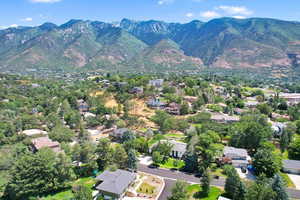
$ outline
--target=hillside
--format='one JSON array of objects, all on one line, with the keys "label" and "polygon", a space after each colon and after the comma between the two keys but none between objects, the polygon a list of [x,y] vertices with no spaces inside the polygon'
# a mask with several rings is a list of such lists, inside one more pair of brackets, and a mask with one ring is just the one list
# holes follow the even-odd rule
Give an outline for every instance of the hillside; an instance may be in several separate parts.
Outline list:
[{"label": "hillside", "polygon": [[206,68],[210,69],[265,70],[270,71],[277,76],[286,76],[294,71],[299,71],[300,59],[300,23],[273,19],[255,18],[247,19],[219,18],[205,23],[197,20],[184,24],[151,20],[147,21],[136,21],[124,19],[117,25],[95,21],[72,20],[60,26],[50,23],[35,27],[22,27],[0,30],[0,71],[5,72],[30,73],[39,70],[51,72],[61,72],[84,71],[89,70],[147,72],[197,71]]}]

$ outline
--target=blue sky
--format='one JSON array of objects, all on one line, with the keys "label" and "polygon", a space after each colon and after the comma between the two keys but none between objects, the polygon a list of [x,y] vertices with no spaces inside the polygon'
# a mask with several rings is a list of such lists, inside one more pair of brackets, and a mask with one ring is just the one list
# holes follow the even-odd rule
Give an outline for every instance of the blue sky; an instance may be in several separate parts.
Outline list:
[{"label": "blue sky", "polygon": [[0,0],[0,28],[13,27],[18,25],[27,26],[39,25],[45,22],[52,22],[57,24],[61,24],[71,19],[84,19],[104,21],[108,22],[117,21],[126,18],[141,20],[156,19],[171,22],[187,22],[196,19],[204,21],[220,17],[234,17],[238,18],[261,17],[275,18],[287,20],[300,21],[300,0]]}]

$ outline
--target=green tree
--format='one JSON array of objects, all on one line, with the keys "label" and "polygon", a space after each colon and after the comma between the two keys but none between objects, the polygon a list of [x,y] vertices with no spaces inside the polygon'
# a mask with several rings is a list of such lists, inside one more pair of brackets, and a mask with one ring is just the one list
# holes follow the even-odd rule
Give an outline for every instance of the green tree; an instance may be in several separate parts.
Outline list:
[{"label": "green tree", "polygon": [[189,114],[189,106],[187,102],[185,102],[181,105],[180,109],[180,113],[181,115],[185,115]]},{"label": "green tree", "polygon": [[245,198],[246,192],[246,188],[244,184],[241,180],[235,169],[231,166],[228,166],[226,170],[226,174],[227,176],[225,184],[225,189],[226,195],[234,200],[244,200]]},{"label": "green tree", "polygon": [[51,132],[50,131],[49,136],[52,140],[60,142],[71,142],[74,137],[75,137],[75,133],[70,129],[60,124],[57,125],[57,126],[53,128]]},{"label": "green tree", "polygon": [[280,144],[280,149],[283,154],[284,152],[287,148],[289,145],[289,137],[288,133],[284,130],[281,135],[280,138],[280,142],[279,140]]},{"label": "green tree", "polygon": [[246,200],[270,200],[274,199],[276,195],[271,186],[270,187],[270,182],[267,178],[263,176],[259,176],[256,181],[249,186],[251,187],[248,187],[248,191],[246,195]]},{"label": "green tree", "polygon": [[108,139],[100,139],[96,149],[97,159],[97,163],[100,170],[102,170],[106,168],[107,166],[111,164],[112,158],[112,153],[113,155],[112,148],[110,146],[111,143],[110,142]]},{"label": "green tree", "polygon": [[152,154],[152,159],[154,163],[154,164],[158,165],[162,163],[163,161],[163,156],[159,153],[161,152],[155,151],[153,151]]},{"label": "green tree", "polygon": [[286,190],[285,185],[280,175],[278,174],[276,174],[273,179],[272,186],[273,191],[276,193],[276,198],[275,196],[274,200],[289,200],[289,197]]},{"label": "green tree", "polygon": [[259,104],[257,107],[258,110],[263,114],[268,115],[266,116],[271,116],[272,110],[272,109],[269,105],[265,104]]},{"label": "green tree", "polygon": [[277,154],[265,148],[260,148],[262,149],[258,149],[253,158],[253,166],[254,166],[256,170],[255,171],[257,175],[265,174],[269,178],[274,176],[275,174],[279,172],[282,166],[282,161],[280,155]]},{"label": "green tree", "polygon": [[37,196],[49,193],[66,187],[66,183],[72,179],[73,175],[70,160],[63,155],[56,156],[56,154],[51,150],[47,148],[42,149],[35,154],[30,153],[22,154],[15,162],[9,173],[11,177],[7,185],[6,189],[6,193],[10,199],[27,199],[32,196]]},{"label": "green tree", "polygon": [[181,181],[177,181],[175,184],[175,185],[172,189],[172,193],[171,197],[168,197],[168,200],[187,200],[189,199],[189,195],[187,189],[188,184],[185,182]]},{"label": "green tree", "polygon": [[134,149],[130,149],[128,153],[128,160],[127,165],[128,169],[135,171],[137,168],[137,159],[136,154]]},{"label": "green tree", "polygon": [[293,141],[292,141],[288,148],[289,158],[292,159],[296,160],[300,160],[300,138],[297,138]]},{"label": "green tree", "polygon": [[205,170],[202,176],[201,181],[201,185],[202,189],[201,193],[206,197],[209,195],[210,189],[210,184],[211,178],[209,173],[208,170]]},{"label": "green tree", "polygon": [[126,152],[124,148],[124,147],[119,144],[117,144],[113,152],[113,163],[117,165],[119,167],[117,168],[125,169],[127,166],[127,161],[128,157]]},{"label": "green tree", "polygon": [[73,190],[74,190],[74,200],[93,200],[92,191],[91,189],[84,185],[80,185],[76,186]]}]

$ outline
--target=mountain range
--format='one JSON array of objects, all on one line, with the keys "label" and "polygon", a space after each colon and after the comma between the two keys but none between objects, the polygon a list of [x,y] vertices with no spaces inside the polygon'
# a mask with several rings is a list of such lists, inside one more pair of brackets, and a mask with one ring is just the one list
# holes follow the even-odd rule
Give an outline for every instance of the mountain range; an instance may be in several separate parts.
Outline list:
[{"label": "mountain range", "polygon": [[137,21],[126,19],[117,24],[96,21],[72,20],[59,26],[52,23],[47,23],[34,27],[19,27],[0,30],[0,71],[27,72],[40,70],[57,71],[84,71],[89,70],[112,71],[153,72],[175,72],[182,71],[193,72],[205,69],[212,69],[265,70],[270,70],[274,76],[283,76],[300,68],[300,22],[295,22],[264,18],[237,19],[231,18],[220,18],[205,22],[196,20],[188,23],[169,23],[155,20],[143,21]]}]

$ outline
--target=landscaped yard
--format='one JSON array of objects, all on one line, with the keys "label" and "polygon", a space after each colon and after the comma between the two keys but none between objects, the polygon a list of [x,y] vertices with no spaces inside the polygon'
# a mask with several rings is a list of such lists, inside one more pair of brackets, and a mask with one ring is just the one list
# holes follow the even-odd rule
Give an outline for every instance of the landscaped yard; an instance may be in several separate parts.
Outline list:
[{"label": "landscaped yard", "polygon": [[144,182],[144,184],[143,182],[139,188],[138,187],[138,192],[140,193],[152,195],[155,191],[156,188],[155,187],[150,185],[150,184]]},{"label": "landscaped yard", "polygon": [[161,168],[174,169],[182,169],[180,168],[184,167],[184,161],[175,159],[173,158],[169,158],[165,163],[160,165]]},{"label": "landscaped yard", "polygon": [[189,195],[190,193],[190,200],[200,200],[198,199],[205,200],[215,200],[223,193],[221,189],[212,186],[210,190],[209,196],[207,197],[203,197],[201,194],[201,189],[200,185],[191,185],[187,188]]},{"label": "landscaped yard", "polygon": [[[49,196],[43,198],[43,200],[71,200],[73,197],[72,188],[70,187],[71,188],[61,192],[51,195],[47,195]],[[90,187],[88,188],[92,188],[96,181],[94,177],[88,177],[84,178],[81,178],[75,181],[72,185],[84,185]]]}]

